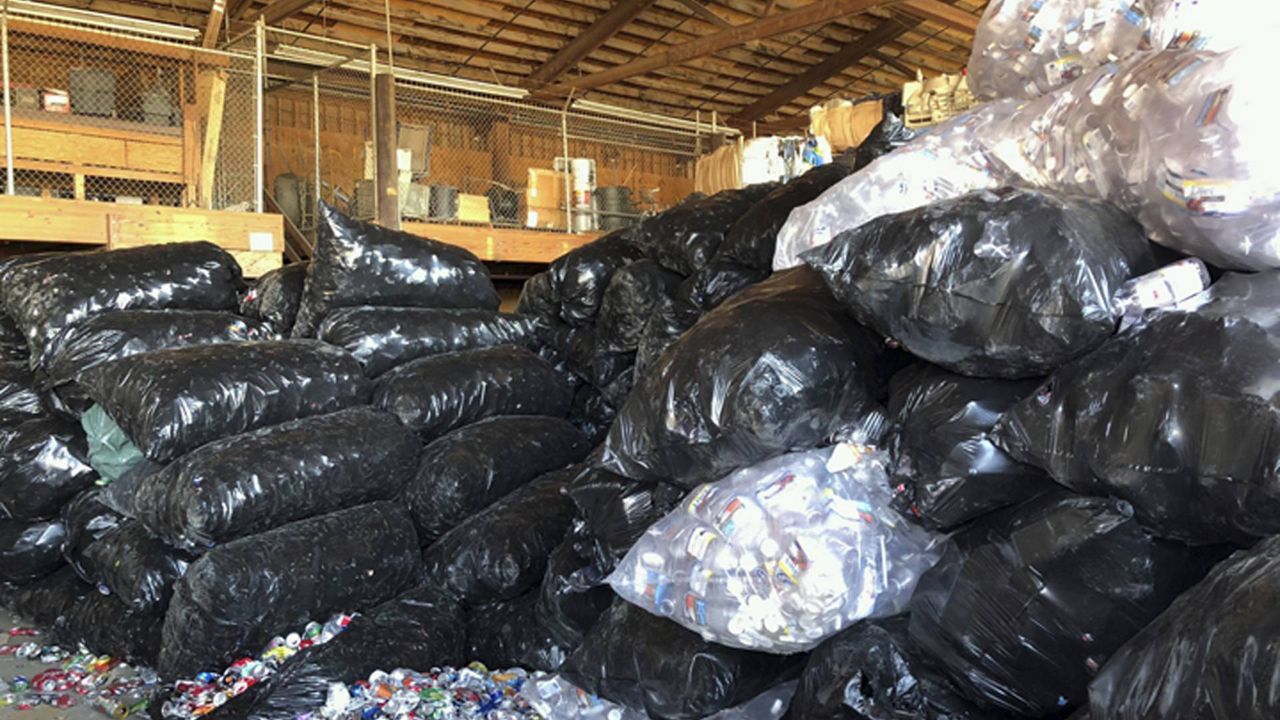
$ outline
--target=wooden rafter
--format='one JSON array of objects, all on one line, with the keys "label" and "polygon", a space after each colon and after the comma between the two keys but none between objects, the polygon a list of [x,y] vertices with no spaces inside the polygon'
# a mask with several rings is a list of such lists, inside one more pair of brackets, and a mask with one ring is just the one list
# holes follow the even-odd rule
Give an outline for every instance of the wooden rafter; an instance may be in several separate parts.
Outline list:
[{"label": "wooden rafter", "polygon": [[768,95],[758,100],[738,113],[735,119],[740,123],[746,123],[760,119],[804,94],[813,88],[866,57],[887,42],[900,36],[911,29],[911,25],[891,18],[883,22],[798,76],[788,81]]},{"label": "wooden rafter", "polygon": [[258,13],[250,19],[255,22],[259,18],[263,19],[267,25],[273,25],[302,11],[317,2],[317,0],[272,0]]},{"label": "wooden rafter", "polygon": [[530,74],[527,79],[526,86],[535,87],[553,82],[598,48],[623,27],[652,4],[654,0],[623,0],[617,3],[567,45]]},{"label": "wooden rafter", "polygon": [[206,48],[213,48],[217,43],[221,28],[226,7],[225,0],[213,0],[209,15],[204,32],[202,36],[202,46]]},{"label": "wooden rafter", "polygon": [[932,21],[970,33],[975,33],[978,27],[980,18],[957,7],[938,0],[903,0],[900,6],[908,12],[924,19]]},{"label": "wooden rafter", "polygon": [[914,78],[917,71],[898,59],[879,51],[876,51],[870,54],[875,59],[896,70],[909,78]]},{"label": "wooden rafter", "polygon": [[703,3],[698,0],[676,0],[692,11],[694,15],[723,29],[732,28],[734,25],[718,15],[710,11]]},{"label": "wooden rafter", "polygon": [[803,7],[724,30],[705,37],[669,47],[662,51],[637,60],[547,89],[546,95],[565,94],[573,90],[589,90],[706,56],[733,47],[859,13],[886,4],[893,0],[819,0]]}]

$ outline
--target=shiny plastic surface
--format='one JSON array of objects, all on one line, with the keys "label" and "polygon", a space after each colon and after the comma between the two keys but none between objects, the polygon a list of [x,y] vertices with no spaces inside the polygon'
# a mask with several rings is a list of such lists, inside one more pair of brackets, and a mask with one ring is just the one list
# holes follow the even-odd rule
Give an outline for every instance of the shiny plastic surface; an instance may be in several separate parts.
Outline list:
[{"label": "shiny plastic surface", "polygon": [[534,590],[512,600],[478,606],[468,613],[466,623],[467,642],[466,657],[471,661],[478,661],[492,668],[519,667],[547,672],[553,672],[560,667],[573,647],[559,643],[541,622],[537,611],[539,592]]},{"label": "shiny plastic surface", "polygon": [[1275,310],[1280,304],[1280,272],[1228,275],[1182,308],[1150,313],[1142,323],[1054,374],[1033,396],[1013,407],[994,430],[995,441],[1017,458],[1047,469],[1056,481],[1080,492],[1120,497],[1132,504],[1139,520],[1160,535],[1194,543],[1241,542],[1280,533],[1280,471],[1273,459],[1280,453],[1280,401],[1272,389],[1280,378],[1276,363],[1280,326]]},{"label": "shiny plastic surface", "polygon": [[346,352],[316,341],[265,341],[169,349],[136,355],[95,367],[82,374],[80,381],[90,397],[116,421],[133,443],[151,460],[165,462],[211,441],[266,426],[362,404],[368,399],[370,387],[358,362]]},{"label": "shiny plastic surface", "polygon": [[511,346],[453,353],[415,360],[381,376],[373,393],[372,404],[394,414],[405,424],[419,433],[425,441],[431,441],[450,431],[489,417],[501,415],[540,415],[566,418],[572,401],[572,388],[567,378],[544,360],[525,349]]},{"label": "shiny plastic surface", "polygon": [[3,293],[0,289],[0,362],[21,362],[25,364],[29,358],[29,351],[25,336],[15,322],[3,309]]},{"label": "shiny plastic surface", "polygon": [[735,225],[752,206],[779,187],[777,183],[761,183],[741,189],[730,189],[702,199],[687,200],[679,205],[643,221],[634,229],[635,243],[644,250],[645,254],[665,267],[684,276],[690,276],[703,267],[714,257],[726,237]]},{"label": "shiny plastic surface", "polygon": [[1107,0],[1006,0],[989,4],[976,32],[967,74],[971,90],[980,98],[1036,97],[1098,67],[1149,48],[1226,51],[1247,43],[1269,43],[1280,26],[1280,14],[1273,5],[1245,0],[1221,0],[1212,3],[1181,0],[1140,0],[1120,3]]},{"label": "shiny plastic surface", "polygon": [[49,385],[55,385],[75,381],[82,371],[101,363],[146,352],[171,348],[211,344],[273,339],[277,336],[271,327],[262,322],[244,318],[229,312],[193,310],[129,310],[99,314],[70,329],[62,336],[59,351],[51,358],[47,372]]},{"label": "shiny plastic surface", "polygon": [[1280,696],[1274,692],[1275,679],[1280,672],[1280,656],[1271,651],[1280,635],[1280,619],[1274,611],[1280,601],[1280,538],[1266,539],[1250,550],[1242,550],[1213,569],[1203,581],[1179,597],[1164,613],[1113,654],[1089,687],[1089,704],[1092,720],[1164,720],[1172,717],[1243,720],[1263,720],[1280,716]]},{"label": "shiny plastic surface", "polygon": [[733,261],[715,258],[682,283],[675,296],[676,302],[686,303],[704,313],[718,306],[733,296],[768,277],[771,273],[765,269],[759,269],[739,264]]},{"label": "shiny plastic surface", "polygon": [[66,536],[65,526],[59,518],[49,520],[24,520],[0,519],[0,582],[23,583],[52,573],[65,563],[61,555],[61,548]]},{"label": "shiny plastic surface", "polygon": [[164,678],[191,677],[200,671],[221,668],[244,652],[255,652],[278,633],[333,613],[365,610],[393,598],[416,581],[420,570],[420,550],[408,512],[391,503],[378,502],[296,522],[214,548],[194,562],[177,585],[165,619],[162,648],[157,669]]},{"label": "shiny plastic surface", "polygon": [[788,672],[798,669],[795,659],[746,651],[713,644],[669,621],[655,616],[619,599],[613,604],[562,667],[561,674],[570,683],[637,712],[672,720],[696,720],[749,700],[782,680]]},{"label": "shiny plastic surface", "polygon": [[815,168],[773,190],[753,205],[733,224],[715,255],[716,259],[767,272],[771,270],[777,234],[794,208],[812,201],[834,184],[849,175],[851,170],[842,164],[827,164]]},{"label": "shiny plastic surface", "polygon": [[157,611],[135,611],[114,596],[91,592],[78,599],[59,620],[52,634],[56,642],[71,647],[83,644],[96,655],[105,655],[138,665],[150,667],[155,663],[159,653],[163,615]]},{"label": "shiny plastic surface", "polygon": [[255,534],[291,522],[365,503],[395,498],[414,474],[420,447],[419,437],[389,414],[365,406],[284,423],[205,444],[140,481],[132,497],[132,514],[158,536],[173,545],[196,550]]},{"label": "shiny plastic surface", "polygon": [[515,490],[499,501],[468,518],[445,534],[423,552],[424,586],[438,589],[468,608],[491,602],[512,600],[536,586],[544,575],[550,554],[567,534],[573,515],[573,506],[562,491],[576,473],[571,468],[550,473]]},{"label": "shiny plastic surface", "polygon": [[318,236],[292,332],[293,337],[311,337],[327,314],[339,308],[366,305],[422,307],[498,309],[500,301],[485,267],[475,255],[465,249],[349,218],[322,201],[319,205]]},{"label": "shiny plastic surface", "polygon": [[518,314],[529,315],[541,318],[556,318],[559,314],[559,280],[548,270],[533,275],[524,284],[515,309]]},{"label": "shiny plastic surface", "polygon": [[527,483],[549,472],[578,463],[592,448],[581,431],[562,418],[534,416],[499,416],[485,419],[450,432],[427,445],[422,451],[417,473],[404,489],[403,497],[414,518],[420,542],[428,546],[453,527]]},{"label": "shiny plastic surface", "polygon": [[74,423],[50,415],[0,427],[0,517],[45,518],[56,516],[63,505],[95,481],[98,476],[87,463],[87,449],[84,435]]},{"label": "shiny plastic surface", "polygon": [[110,508],[101,501],[101,489],[93,488],[83,492],[76,496],[62,508],[61,516],[66,532],[62,548],[62,555],[81,577],[87,577],[83,561],[85,550],[105,534],[119,526],[124,519],[122,515]]},{"label": "shiny plastic surface", "polygon": [[1085,702],[1088,682],[1110,655],[1167,607],[1179,593],[1197,581],[1207,567],[1196,561],[1199,555],[1183,545],[1153,539],[1138,526],[1127,503],[1054,491],[1018,506],[984,517],[954,536],[941,561],[921,579],[911,604],[910,639],[971,699],[983,706],[1031,717],[1053,716]]},{"label": "shiny plastic surface", "polygon": [[[603,717],[609,720],[642,720],[647,715],[623,707],[604,699],[584,692],[560,676],[554,675],[541,678],[532,678],[520,693],[543,717],[558,720],[586,720]],[[773,687],[738,706],[726,709],[709,716],[706,720],[774,720],[785,717],[797,683],[793,680]]]},{"label": "shiny plastic surface", "polygon": [[1003,720],[1011,716],[982,710],[963,698],[943,675],[927,663],[908,638],[908,618],[904,615],[885,619],[860,622],[827,639],[809,655],[790,706],[789,720],[984,720]]},{"label": "shiny plastic surface", "polygon": [[316,336],[321,340],[345,349],[359,360],[370,378],[375,378],[396,367],[418,358],[503,345],[516,345],[532,349],[536,347],[540,322],[533,318],[478,309],[397,308],[365,306],[338,310],[330,313],[320,325]]},{"label": "shiny plastic surface", "polygon": [[901,106],[893,109],[886,107],[882,119],[855,151],[854,170],[858,172],[877,159],[905,145],[916,137],[920,131],[907,128],[900,114]]},{"label": "shiny plastic surface", "polygon": [[784,455],[736,472],[719,481],[696,488],[677,509],[648,529],[607,580],[620,597],[722,645],[785,655],[806,652],[831,635],[860,620],[903,613],[922,574],[938,561],[942,538],[909,523],[892,508],[885,454],[868,448],[843,445],[836,448]]},{"label": "shiny plastic surface", "polygon": [[610,432],[604,458],[611,470],[635,479],[661,479],[692,487],[785,451],[813,447],[843,428],[854,425],[878,410],[872,389],[875,384],[874,361],[880,341],[846,315],[815,272],[803,269],[774,276],[710,312],[644,372]]},{"label": "shiny plastic surface", "polygon": [[566,491],[584,522],[584,531],[591,540],[592,558],[602,575],[610,572],[651,525],[657,522],[677,505],[688,490],[662,481],[635,481],[601,468],[590,467],[583,470]]},{"label": "shiny plastic surface", "polygon": [[307,274],[307,264],[291,264],[271,271],[258,278],[241,299],[240,313],[250,318],[266,322],[271,325],[275,332],[286,337],[290,335],[298,312]]},{"label": "shiny plastic surface", "polygon": [[796,209],[780,232],[774,268],[792,267],[805,250],[828,243],[835,235],[883,215],[900,212],[974,191],[1013,183],[1103,198],[1134,214],[1154,241],[1227,269],[1263,270],[1280,266],[1280,175],[1274,171],[1274,114],[1262,99],[1273,93],[1268,42],[1221,53],[1170,51],[1137,54],[1123,62],[1108,64],[1034,101],[1001,100],[984,105],[935,129],[839,183],[814,202]]},{"label": "shiny plastic surface", "polygon": [[59,353],[61,333],[99,313],[132,309],[193,309],[218,310],[235,309],[243,283],[239,264],[225,251],[208,241],[154,245],[118,250],[68,253],[7,269],[3,287],[3,306],[23,330],[32,351],[32,367],[44,367]]},{"label": "shiny plastic surface", "polygon": [[246,693],[231,699],[210,716],[219,720],[292,720],[323,707],[330,682],[351,683],[366,679],[376,670],[390,671],[397,668],[461,667],[470,660],[464,649],[465,635],[462,615],[455,604],[444,600],[427,588],[414,588],[355,617],[344,631],[327,643],[301,651],[265,682],[250,688]]},{"label": "shiny plastic surface", "polygon": [[81,565],[85,578],[104,592],[109,592],[132,610],[163,612],[173,592],[174,583],[186,573],[192,558],[189,554],[171,547],[155,537],[140,523],[134,520],[125,520],[87,547],[82,554]]},{"label": "shiny plastic surface", "polygon": [[861,322],[900,342],[910,353],[959,373],[981,377],[1020,378],[1043,376],[1060,365],[1097,347],[1116,331],[1118,311],[1112,298],[1125,282],[1156,267],[1141,227],[1118,209],[1097,201],[1012,188],[979,192],[909,212],[878,218],[804,256],[805,261],[822,273],[834,293]]},{"label": "shiny plastic surface", "polygon": [[63,566],[57,570],[34,581],[26,582],[17,587],[0,585],[0,603],[17,615],[30,621],[37,627],[52,628],[63,618],[80,599],[90,594],[98,594],[94,588],[82,580],[70,566]]},{"label": "shiny plastic surface", "polygon": [[46,414],[45,409],[37,388],[35,379],[23,361],[0,361],[0,425],[11,425]]},{"label": "shiny plastic surface", "polygon": [[1005,411],[1033,393],[1040,381],[1009,381],[968,378],[923,364],[899,372],[892,380],[889,410],[895,429],[889,445],[893,463],[891,481],[895,494],[893,504],[900,512],[931,529],[949,530],[988,513],[1029,499],[1054,485],[1041,469],[1015,461],[993,444],[989,433]]},{"label": "shiny plastic surface", "polygon": [[537,618],[549,636],[569,650],[576,648],[614,599],[613,592],[603,582],[603,574],[592,566],[587,538],[582,523],[575,520],[574,527],[549,557],[547,569],[540,588],[536,611]]},{"label": "shiny plastic surface", "polygon": [[573,326],[581,326],[593,322],[598,312],[605,292],[615,272],[644,257],[632,240],[631,229],[612,232],[553,261],[548,271],[550,282],[558,284],[552,296],[557,300],[559,318]]},{"label": "shiny plastic surface", "polygon": [[596,322],[598,349],[603,352],[633,352],[638,349],[646,324],[655,309],[663,299],[673,297],[684,277],[667,270],[651,260],[640,260],[616,271],[605,290]]},{"label": "shiny plastic surface", "polygon": [[674,299],[663,297],[656,303],[648,320],[638,346],[635,366],[637,374],[645,374],[656,364],[659,358],[677,339],[700,319],[702,312],[696,307],[686,302],[679,302]]}]

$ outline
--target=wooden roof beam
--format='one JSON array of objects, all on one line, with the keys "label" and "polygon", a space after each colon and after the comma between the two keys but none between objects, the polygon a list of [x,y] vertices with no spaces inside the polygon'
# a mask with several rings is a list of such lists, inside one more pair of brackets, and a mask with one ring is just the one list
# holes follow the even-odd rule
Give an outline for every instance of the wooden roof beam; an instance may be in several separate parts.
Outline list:
[{"label": "wooden roof beam", "polygon": [[885,65],[901,73],[905,76],[912,79],[916,77],[917,71],[899,59],[879,51],[871,52],[871,56]]},{"label": "wooden roof beam", "polygon": [[260,18],[264,20],[267,25],[273,25],[290,17],[312,5],[316,4],[317,0],[272,0],[262,10],[251,18],[250,22],[255,22]]},{"label": "wooden roof beam", "polygon": [[979,17],[940,0],[903,0],[900,6],[908,12],[924,19],[971,34],[976,33],[980,21]]},{"label": "wooden roof beam", "polygon": [[734,28],[733,24],[716,14],[712,12],[702,3],[697,0],[675,0],[686,7],[696,16],[722,29]]},{"label": "wooden roof beam", "polygon": [[201,42],[203,48],[213,48],[217,43],[226,9],[226,4],[225,0],[213,0]]},{"label": "wooden roof beam", "polygon": [[615,4],[573,40],[529,75],[526,84],[532,88],[553,82],[598,48],[627,24],[652,4],[655,0],[622,0]]},{"label": "wooden roof beam", "polygon": [[824,23],[842,17],[863,12],[874,7],[887,4],[893,0],[819,0],[808,5],[673,46],[632,62],[548,88],[545,95],[566,94],[573,90],[581,91],[592,89],[689,61],[757,40]]},{"label": "wooden roof beam", "polygon": [[772,92],[739,112],[735,119],[741,123],[748,123],[765,116],[816,87],[871,54],[878,48],[908,31],[912,26],[891,18],[883,22]]}]

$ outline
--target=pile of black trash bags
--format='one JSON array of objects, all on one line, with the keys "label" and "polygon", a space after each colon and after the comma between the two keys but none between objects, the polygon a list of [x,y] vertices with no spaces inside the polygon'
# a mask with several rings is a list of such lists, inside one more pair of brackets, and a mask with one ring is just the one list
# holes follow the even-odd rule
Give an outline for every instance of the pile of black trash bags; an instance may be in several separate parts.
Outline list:
[{"label": "pile of black trash bags", "polygon": [[[259,650],[273,636],[338,612],[358,613],[348,631],[292,657],[276,674],[220,707],[212,718],[289,718],[322,707],[330,682],[354,682],[374,671],[480,662],[557,673],[564,682],[650,718],[698,719],[791,686],[790,719],[1275,718],[1280,623],[1269,619],[1280,590],[1280,377],[1280,274],[1217,274],[1209,290],[1125,320],[1119,298],[1168,262],[1124,213],[1097,201],[1010,187],[873,220],[806,255],[806,266],[770,275],[774,238],[788,215],[849,172],[830,164],[782,185],[749,187],[691,201],[568,253],[526,284],[515,313],[503,313],[484,266],[466,250],[353,221],[325,206],[314,258],[245,284],[232,257],[207,243],[8,259],[0,270],[0,600],[65,641],[155,667],[166,681],[189,677]],[[697,487],[781,455],[840,443],[871,444],[887,450],[896,512],[946,538],[903,614],[832,629],[809,654],[784,655],[726,647],[618,598],[605,581],[635,542]]]}]

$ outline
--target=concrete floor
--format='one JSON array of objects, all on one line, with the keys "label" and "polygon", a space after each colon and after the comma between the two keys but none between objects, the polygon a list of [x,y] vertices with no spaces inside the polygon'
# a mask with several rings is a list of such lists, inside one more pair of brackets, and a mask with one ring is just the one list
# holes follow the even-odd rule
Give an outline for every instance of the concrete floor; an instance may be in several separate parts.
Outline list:
[{"label": "concrete floor", "polygon": [[[87,705],[82,704],[68,709],[60,709],[47,706],[40,706],[31,710],[21,711],[11,707],[0,707],[0,718],[7,720],[104,720],[107,716],[103,713]],[[19,675],[30,678],[42,671],[53,667],[58,669],[61,665],[48,665],[11,656],[0,656],[0,679],[9,684],[15,675]],[[24,642],[26,638],[9,638],[8,629],[15,627],[27,627],[28,624],[14,617],[5,608],[0,608],[0,645]]]}]

